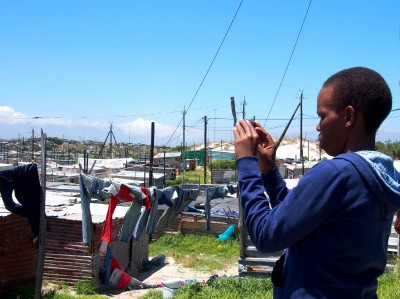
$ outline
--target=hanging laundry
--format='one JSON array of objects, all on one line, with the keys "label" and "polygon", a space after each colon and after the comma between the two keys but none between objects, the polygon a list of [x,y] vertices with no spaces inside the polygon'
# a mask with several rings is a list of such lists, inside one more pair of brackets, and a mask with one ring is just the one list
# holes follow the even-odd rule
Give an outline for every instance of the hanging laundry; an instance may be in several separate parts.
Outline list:
[{"label": "hanging laundry", "polygon": [[140,289],[157,288],[158,286],[154,284],[147,284],[140,281],[132,277],[128,274],[125,271],[115,258],[113,256],[111,247],[107,246],[105,255],[103,259],[103,270],[101,274],[102,282],[106,289],[115,289],[119,290],[130,289]]},{"label": "hanging laundry", "polygon": [[100,179],[96,177],[85,174],[81,172],[79,177],[80,193],[81,200],[82,218],[82,240],[83,244],[87,245],[91,245],[93,237],[93,230],[91,214],[90,209],[90,203],[92,198],[100,199],[102,201],[110,199],[111,193],[104,191],[106,187],[110,187],[111,183],[110,179]]},{"label": "hanging laundry", "polygon": [[124,240],[128,241],[132,235],[135,226],[140,215],[140,211],[143,203],[143,201],[146,196],[142,191],[140,187],[136,186],[122,184],[116,181],[112,181],[112,188],[108,189],[116,194],[111,197],[105,222],[103,227],[101,240],[111,244],[112,220],[112,216],[114,212],[115,208],[120,200],[131,201],[132,203],[125,216],[123,222],[122,226],[119,233],[119,240]]},{"label": "hanging laundry", "polygon": [[108,210],[106,216],[105,222],[104,222],[101,236],[101,240],[107,242],[107,243],[111,243],[112,225],[112,216],[119,201],[116,196],[112,195],[108,206]]},{"label": "hanging laundry", "polygon": [[178,197],[173,200],[173,205],[165,210],[158,221],[156,228],[159,230],[165,229],[175,219],[177,215],[181,213],[187,205],[191,202],[196,199],[199,193],[199,189],[197,188],[187,189],[183,189],[178,186],[173,186],[178,193]]},{"label": "hanging laundry", "polygon": [[207,188],[206,193],[205,209],[206,225],[206,230],[210,230],[211,202],[212,199],[220,198],[224,198],[228,193],[228,189],[227,186],[211,186]]},{"label": "hanging laundry", "polygon": [[[154,200],[155,195],[152,195],[153,191],[154,188],[150,189],[151,188],[142,187],[142,192],[146,194],[146,198],[144,200],[145,209],[142,208],[140,216],[138,221],[137,222],[133,232],[133,237],[137,240],[139,240],[144,229],[148,224],[149,216],[152,209],[152,203]],[[153,196],[153,201],[152,199]]]},{"label": "hanging laundry", "polygon": [[163,189],[159,189],[157,192],[158,198],[158,204],[161,205],[165,204],[166,205],[170,207],[174,206],[173,205],[173,203],[178,196],[178,194],[176,189],[174,186],[170,186]]},{"label": "hanging laundry", "polygon": [[[5,206],[7,210],[14,214],[22,216],[28,219],[31,230],[36,237],[39,231],[40,212],[41,189],[38,172],[37,164],[33,163],[22,166],[18,166],[13,168],[0,171],[0,192]],[[15,196],[19,203],[16,203],[13,199],[12,194],[14,190]]]},{"label": "hanging laundry", "polygon": [[227,184],[228,191],[230,194],[234,194],[237,193],[237,184],[235,183],[231,183]]},{"label": "hanging laundry", "polygon": [[158,197],[159,191],[158,189],[154,187],[150,187],[149,190],[149,196],[151,203],[151,208],[149,214],[146,228],[146,232],[148,235],[152,235],[155,231],[158,214],[158,204],[159,206]]},{"label": "hanging laundry", "polygon": [[103,271],[102,275],[103,279],[103,283],[106,288],[110,287],[114,289],[122,290],[130,283],[131,277],[126,273],[113,256],[111,247],[107,245],[106,254],[103,261]]},{"label": "hanging laundry", "polygon": [[142,187],[127,185],[121,185],[129,188],[130,192],[135,195],[134,199],[131,204],[124,217],[124,219],[118,235],[118,240],[124,242],[128,242],[131,238],[138,222],[140,218],[141,214],[142,207],[147,196],[144,192],[144,190],[147,194],[147,188],[145,191]]}]

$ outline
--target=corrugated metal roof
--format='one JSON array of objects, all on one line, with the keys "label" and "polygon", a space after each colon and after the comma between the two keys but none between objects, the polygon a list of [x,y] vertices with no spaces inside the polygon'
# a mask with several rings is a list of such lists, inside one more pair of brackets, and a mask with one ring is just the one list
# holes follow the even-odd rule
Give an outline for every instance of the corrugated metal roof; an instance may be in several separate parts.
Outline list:
[{"label": "corrugated metal roof", "polygon": [[[181,157],[181,153],[179,152],[168,152],[170,153],[165,153],[165,157],[168,158],[179,158]],[[153,157],[156,158],[164,158],[164,153],[162,152],[157,154]]]},{"label": "corrugated metal roof", "polygon": [[[141,177],[142,179],[145,175],[147,179],[149,176],[148,170],[147,172],[141,171],[135,171],[123,170],[117,173],[110,174],[110,177],[115,178],[125,178],[127,179],[132,178],[136,178]],[[157,172],[153,172],[153,176],[155,180],[156,179],[163,177],[165,175],[161,172],[159,173]]]}]

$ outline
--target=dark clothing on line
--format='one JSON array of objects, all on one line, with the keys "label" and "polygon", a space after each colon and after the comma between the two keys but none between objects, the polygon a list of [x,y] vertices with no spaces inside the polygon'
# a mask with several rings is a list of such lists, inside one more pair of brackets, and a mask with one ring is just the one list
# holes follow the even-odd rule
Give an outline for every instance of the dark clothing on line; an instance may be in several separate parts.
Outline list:
[{"label": "dark clothing on line", "polygon": [[[22,216],[28,219],[30,227],[34,235],[37,236],[39,231],[40,213],[40,209],[41,189],[37,167],[37,164],[28,164],[23,166],[18,166],[13,168],[0,171],[0,192],[4,203],[7,210],[14,214]],[[14,201],[12,195],[14,190],[15,196],[19,203]]]}]

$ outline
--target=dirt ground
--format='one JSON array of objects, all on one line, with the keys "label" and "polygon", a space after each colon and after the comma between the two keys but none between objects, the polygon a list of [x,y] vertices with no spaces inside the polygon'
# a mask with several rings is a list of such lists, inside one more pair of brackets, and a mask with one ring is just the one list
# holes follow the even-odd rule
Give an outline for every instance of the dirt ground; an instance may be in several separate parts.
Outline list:
[{"label": "dirt ground", "polygon": [[[238,275],[238,265],[236,264],[227,266],[224,270],[209,272],[203,272],[195,271],[189,268],[186,268],[181,265],[175,263],[172,257],[167,257],[164,266],[155,268],[155,269],[141,273],[139,275],[136,279],[147,284],[161,284],[163,281],[175,279],[183,281],[191,279],[194,279],[199,282],[206,282],[211,276],[216,274],[219,276],[234,276]],[[126,291],[116,294],[110,295],[110,298],[120,299],[124,299],[139,298],[144,295],[151,290],[158,290],[162,291],[162,287],[154,289],[149,289]]]}]

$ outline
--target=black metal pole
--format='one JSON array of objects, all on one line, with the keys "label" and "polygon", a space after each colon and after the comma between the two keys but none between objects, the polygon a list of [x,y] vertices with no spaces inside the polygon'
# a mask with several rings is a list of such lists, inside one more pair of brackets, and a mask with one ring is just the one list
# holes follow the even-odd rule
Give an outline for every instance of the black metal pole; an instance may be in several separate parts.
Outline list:
[{"label": "black metal pole", "polygon": [[164,178],[163,181],[163,186],[165,189],[166,185],[166,163],[165,165],[166,161],[166,149],[164,145],[163,149],[164,153],[163,151],[163,160],[164,158],[163,167]]},{"label": "black metal pole", "polygon": [[204,150],[204,184],[207,184],[207,116],[204,116]]},{"label": "black metal pole", "polygon": [[153,170],[154,149],[154,142],[155,128],[155,124],[153,121],[151,124],[151,138],[150,155],[150,166],[149,173],[149,186],[153,186],[154,185]]}]

